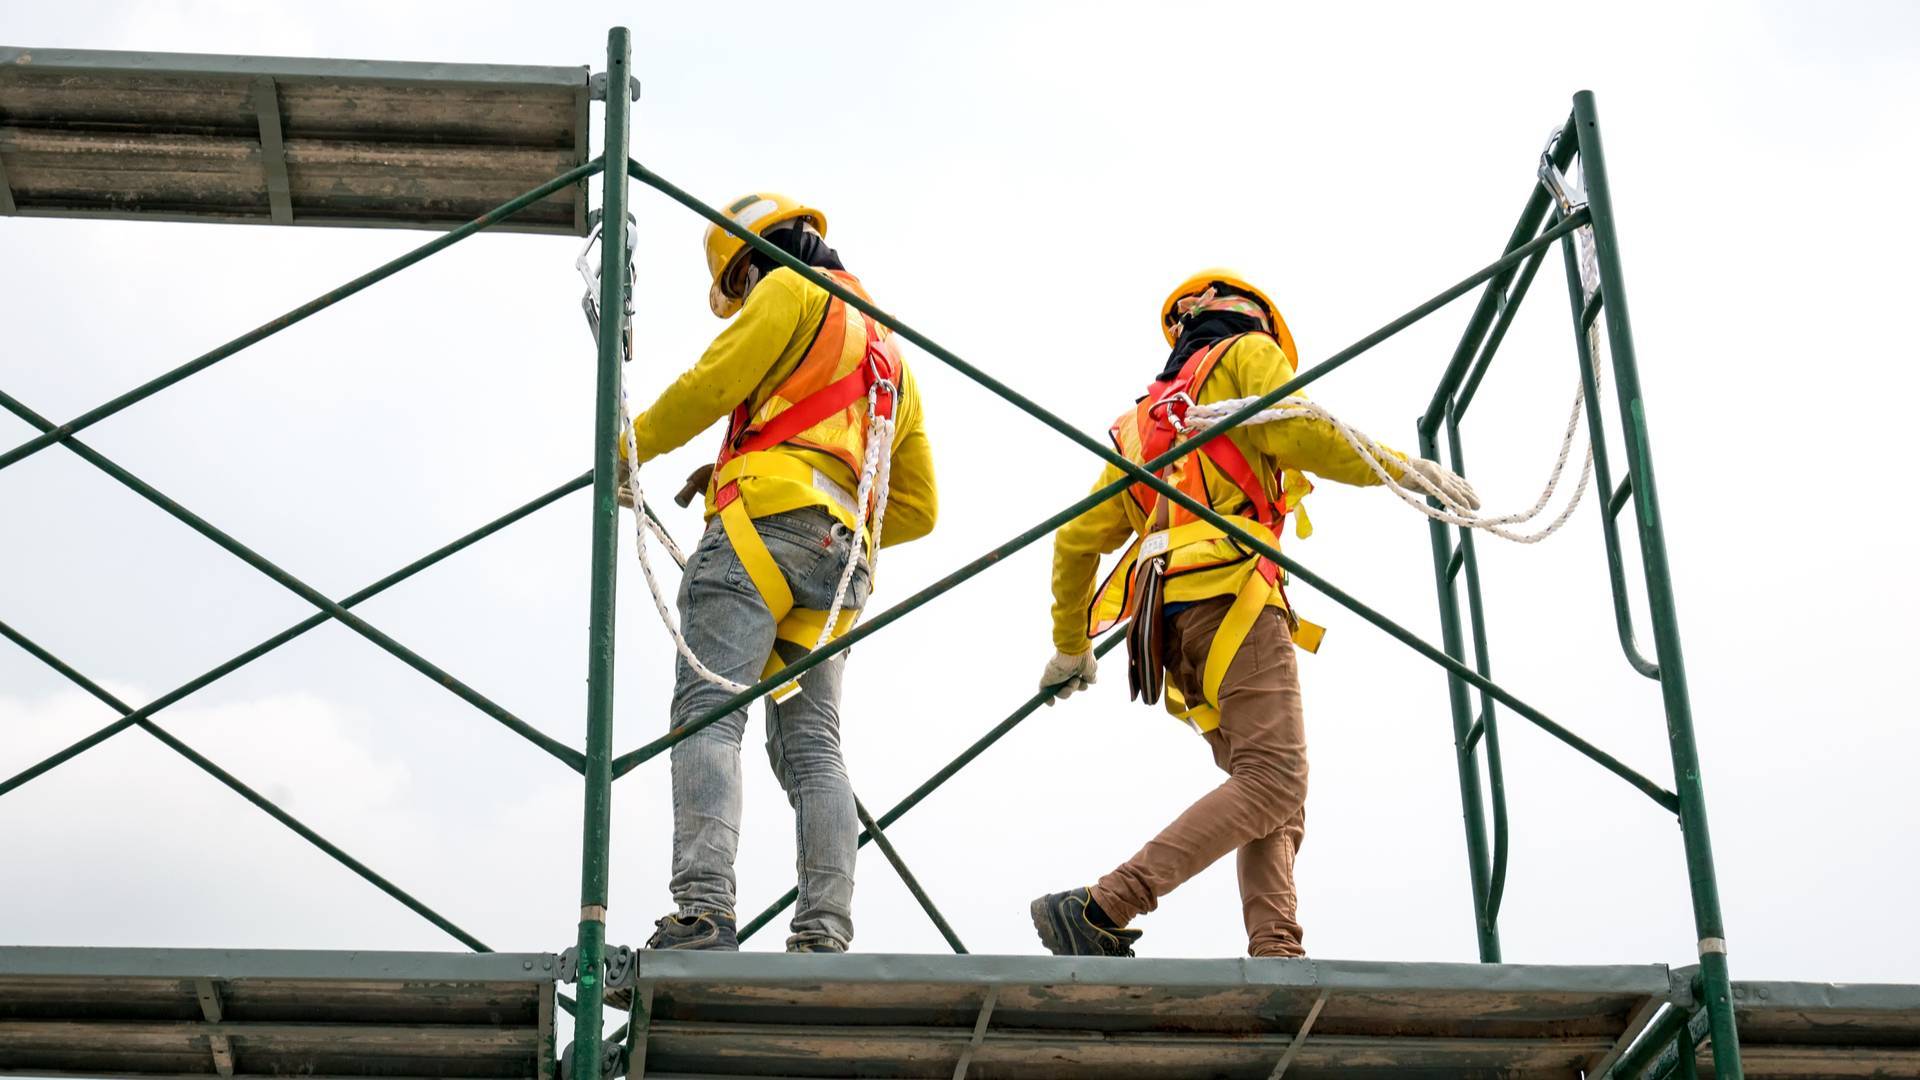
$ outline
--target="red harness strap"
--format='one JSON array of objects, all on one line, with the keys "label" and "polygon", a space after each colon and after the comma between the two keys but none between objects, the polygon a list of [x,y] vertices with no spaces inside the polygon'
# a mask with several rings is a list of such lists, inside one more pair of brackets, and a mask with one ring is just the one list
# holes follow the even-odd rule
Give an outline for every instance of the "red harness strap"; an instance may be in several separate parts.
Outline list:
[{"label": "red harness strap", "polygon": [[[867,339],[864,361],[846,375],[798,401],[760,427],[748,427],[750,402],[742,402],[734,411],[718,465],[723,465],[736,456],[772,448],[788,441],[867,396],[876,384],[885,381],[892,389],[883,389],[876,399],[876,416],[890,419],[894,415],[901,366],[892,351],[885,347],[878,324],[863,315]],[[723,508],[738,497],[738,482],[729,482],[715,494],[715,508]],[[833,319],[840,313],[830,309],[844,302],[834,299],[826,318]]]},{"label": "red harness strap", "polygon": [[[1176,377],[1153,383],[1134,414],[1144,461],[1158,457],[1173,445],[1188,409],[1194,402],[1194,396],[1218,359],[1238,340],[1238,335],[1201,350],[1188,360]],[[1288,510],[1283,493],[1276,502],[1239,448],[1226,434],[1207,441],[1198,452],[1239,489],[1250,505],[1253,519],[1278,533]],[[1143,511],[1151,515],[1160,493],[1146,484],[1136,484],[1129,490]],[[1210,503],[1205,484],[1204,467],[1196,460],[1187,493],[1203,503]],[[1258,559],[1258,570],[1268,582],[1278,582],[1281,568],[1263,556]]]}]

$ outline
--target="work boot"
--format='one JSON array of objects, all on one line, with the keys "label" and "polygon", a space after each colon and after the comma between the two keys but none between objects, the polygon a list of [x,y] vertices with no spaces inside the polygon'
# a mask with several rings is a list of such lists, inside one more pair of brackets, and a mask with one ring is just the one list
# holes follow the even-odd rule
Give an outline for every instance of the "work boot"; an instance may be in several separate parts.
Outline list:
[{"label": "work boot", "polygon": [[1091,897],[1087,887],[1039,897],[1030,904],[1031,917],[1042,943],[1055,955],[1133,957],[1132,945],[1140,938],[1142,931],[1133,929],[1108,929],[1093,922],[1088,913]]},{"label": "work boot", "polygon": [[713,912],[690,916],[670,915],[656,921],[656,931],[648,940],[645,948],[661,950],[698,950],[737,951],[736,919],[732,914]]},{"label": "work boot", "polygon": [[846,950],[828,941],[816,939],[798,942],[790,942],[786,948],[786,952],[793,954],[844,954]]}]

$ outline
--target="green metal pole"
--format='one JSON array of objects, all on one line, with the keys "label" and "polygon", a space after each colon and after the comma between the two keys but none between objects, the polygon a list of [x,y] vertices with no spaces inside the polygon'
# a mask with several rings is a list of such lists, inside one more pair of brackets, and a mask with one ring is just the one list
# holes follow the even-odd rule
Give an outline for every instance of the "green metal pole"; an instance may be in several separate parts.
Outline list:
[{"label": "green metal pole", "polygon": [[577,167],[400,256],[296,308],[65,423],[47,428],[43,433],[0,455],[0,470],[47,447],[289,327],[489,227],[507,219],[535,203],[602,170],[603,160],[596,160]]},{"label": "green metal pole", "polygon": [[[1637,672],[1656,681],[1660,677],[1659,666],[1643,656],[1635,636],[1617,520],[1622,496],[1631,492],[1630,481],[1614,492],[1596,369],[1587,332],[1587,313],[1575,239],[1571,234],[1561,241],[1574,325],[1576,350],[1584,393],[1584,402],[1594,465],[1594,480],[1600,491],[1611,495],[1600,516],[1618,639],[1630,666]],[[1595,298],[1604,307],[1604,298]]]},{"label": "green metal pole", "polygon": [[[621,380],[628,296],[626,234],[628,176],[618,167],[603,173],[600,315],[595,415],[586,757],[576,1005],[572,1080],[600,1080],[604,994],[603,975],[610,844],[616,576],[619,533],[616,475]],[[628,29],[614,26],[608,33],[603,159],[624,162],[630,155],[630,43]]]},{"label": "green metal pole", "polygon": [[1743,1076],[1727,959],[1726,933],[1719,900],[1698,752],[1692,718],[1674,596],[1624,285],[1603,145],[1592,92],[1582,91],[1574,97],[1574,119],[1596,248],[1601,289],[1619,405],[1633,481],[1640,544],[1664,702],[1697,935],[1705,1007],[1709,1013],[1715,1074],[1718,1080],[1739,1080]]},{"label": "green metal pole", "polygon": [[[1467,683],[1455,675],[1447,676],[1448,698],[1454,733],[1454,746],[1466,841],[1477,950],[1482,963],[1497,963],[1502,959],[1497,929],[1487,915],[1490,880],[1487,830],[1478,757],[1471,740],[1472,714]],[[1442,629],[1442,646],[1447,656],[1462,665],[1466,659],[1456,585],[1448,569],[1453,557],[1449,526],[1430,518],[1428,524]],[[1431,460],[1440,460],[1436,437],[1422,425],[1418,435],[1421,456]],[[1442,398],[1437,414],[1451,408],[1451,398]]]},{"label": "green metal pole", "polygon": [[[1510,846],[1509,825],[1498,723],[1492,698],[1483,690],[1479,692],[1478,715],[1471,730],[1468,749],[1473,752],[1473,733],[1484,737],[1489,802],[1491,807],[1493,848],[1487,893],[1483,909],[1483,920],[1496,934],[1507,874]],[[1473,530],[1459,527],[1457,534],[1467,598],[1467,609],[1476,670],[1483,677],[1492,678],[1483,596],[1480,583]],[[1466,475],[1463,444],[1459,429],[1457,403],[1447,417],[1451,466],[1458,475]],[[1488,349],[1495,347],[1500,330],[1496,325],[1495,334],[1488,337]],[[1504,315],[1510,315],[1517,300],[1511,302]]]},{"label": "green metal pole", "polygon": [[[893,807],[877,818],[876,823],[883,830],[902,817],[1041,707],[1054,699],[1055,688],[1048,687],[1037,693]],[[797,888],[790,888],[782,897],[741,928],[737,937],[744,942],[797,900]],[[1122,624],[1094,647],[1095,657],[1103,657],[1124,639],[1126,626]],[[860,835],[857,846],[865,846],[877,833],[870,829]]]},{"label": "green metal pole", "polygon": [[881,850],[884,856],[955,954],[966,954],[968,951],[947,920],[885,834],[883,829],[856,796],[855,802],[857,814],[865,829],[862,837],[869,837]]}]

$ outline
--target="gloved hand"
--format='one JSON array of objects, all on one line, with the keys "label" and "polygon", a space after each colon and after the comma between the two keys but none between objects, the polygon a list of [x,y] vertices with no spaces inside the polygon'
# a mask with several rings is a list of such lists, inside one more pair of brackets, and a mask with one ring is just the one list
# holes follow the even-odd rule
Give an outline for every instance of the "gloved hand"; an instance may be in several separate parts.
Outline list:
[{"label": "gloved hand", "polygon": [[617,458],[616,469],[616,497],[619,505],[629,509],[635,508],[636,502],[632,481],[633,471],[626,458],[622,456]]},{"label": "gloved hand", "polygon": [[[1404,471],[1411,473],[1416,473],[1453,502],[1472,510],[1478,510],[1481,504],[1477,494],[1464,478],[1432,460],[1420,458],[1409,458],[1402,463]],[[1402,485],[1419,493],[1425,491],[1413,477],[1406,477]]]},{"label": "gloved hand", "polygon": [[1047,664],[1040,681],[1040,689],[1045,690],[1057,687],[1053,697],[1048,699],[1047,704],[1051,705],[1056,700],[1071,696],[1074,692],[1085,689],[1096,681],[1097,661],[1091,649],[1076,655],[1057,652]]}]

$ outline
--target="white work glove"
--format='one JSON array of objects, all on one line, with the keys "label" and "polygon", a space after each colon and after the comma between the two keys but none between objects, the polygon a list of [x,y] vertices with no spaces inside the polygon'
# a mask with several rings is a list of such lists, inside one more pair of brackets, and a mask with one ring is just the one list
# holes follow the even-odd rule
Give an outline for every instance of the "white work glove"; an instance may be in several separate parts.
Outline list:
[{"label": "white work glove", "polygon": [[[1477,494],[1464,478],[1432,460],[1420,458],[1410,458],[1401,463],[1406,473],[1414,473],[1427,481],[1450,501],[1472,510],[1478,510],[1481,504]],[[1402,486],[1423,494],[1425,490],[1411,475],[1402,478]]]},{"label": "white work glove", "polygon": [[1052,698],[1047,699],[1047,705],[1053,704],[1054,700],[1063,699],[1080,690],[1086,689],[1096,681],[1097,661],[1091,649],[1074,656],[1059,651],[1047,664],[1039,684],[1042,691],[1057,688]]},{"label": "white work glove", "polygon": [[616,461],[616,496],[618,505],[632,510],[636,503],[633,485],[633,470],[624,457],[618,457]]}]

